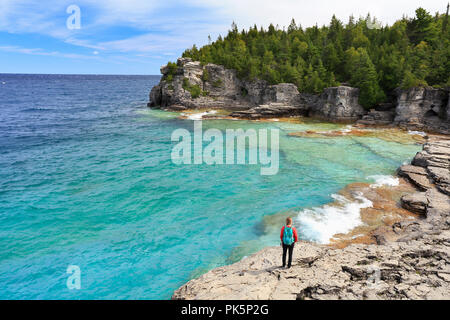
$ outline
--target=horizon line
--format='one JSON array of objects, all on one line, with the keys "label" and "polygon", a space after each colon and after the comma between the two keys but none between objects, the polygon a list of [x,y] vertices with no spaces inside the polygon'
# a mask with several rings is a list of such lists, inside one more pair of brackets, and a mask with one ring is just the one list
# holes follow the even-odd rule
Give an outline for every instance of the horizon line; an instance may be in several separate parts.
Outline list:
[{"label": "horizon line", "polygon": [[13,73],[6,73],[0,72],[0,76],[3,75],[83,75],[104,76],[132,76],[163,76],[160,74],[119,74],[99,73],[25,73],[21,72]]}]

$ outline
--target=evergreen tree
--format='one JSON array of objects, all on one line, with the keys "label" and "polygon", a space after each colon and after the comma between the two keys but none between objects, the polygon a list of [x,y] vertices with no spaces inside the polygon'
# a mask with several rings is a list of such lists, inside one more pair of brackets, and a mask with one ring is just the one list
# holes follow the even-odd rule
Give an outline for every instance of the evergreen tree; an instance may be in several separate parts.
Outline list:
[{"label": "evergreen tree", "polygon": [[450,31],[447,5],[447,13],[433,16],[422,8],[418,8],[414,18],[403,17],[390,26],[372,28],[374,17],[368,16],[357,21],[352,15],[345,26],[340,20],[333,16],[328,26],[303,28],[292,19],[286,31],[272,24],[266,29],[255,25],[248,30],[240,31],[234,21],[226,37],[219,36],[215,42],[208,38],[208,44],[199,49],[195,45],[183,53],[183,57],[189,57],[204,64],[209,63],[216,63],[235,70],[240,78],[263,79],[272,84],[283,82],[295,83],[300,91],[318,93],[328,86],[334,86],[341,82],[348,82],[353,86],[360,88],[360,102],[364,107],[369,108],[380,102],[396,87],[407,88],[413,86],[428,85],[441,87],[450,85]]}]

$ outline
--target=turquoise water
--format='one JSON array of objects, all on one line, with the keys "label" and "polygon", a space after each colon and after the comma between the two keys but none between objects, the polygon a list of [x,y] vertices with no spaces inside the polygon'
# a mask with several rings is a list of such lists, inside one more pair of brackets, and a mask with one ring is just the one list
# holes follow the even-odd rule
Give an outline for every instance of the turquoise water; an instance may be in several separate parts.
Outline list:
[{"label": "turquoise water", "polygon": [[[0,104],[2,108],[0,117],[0,299],[168,299],[174,290],[191,278],[214,267],[230,263],[265,246],[278,244],[278,226],[267,229],[262,217],[282,212],[298,213],[301,209],[322,205],[332,201],[331,196],[350,182],[365,181],[372,175],[391,175],[402,162],[410,160],[420,148],[412,140],[400,143],[372,137],[305,138],[287,136],[291,132],[315,129],[330,130],[342,128],[338,125],[314,123],[306,124],[217,120],[202,121],[204,128],[280,128],[280,170],[276,176],[261,176],[259,166],[239,165],[176,165],[171,162],[171,134],[175,129],[184,128],[192,131],[194,121],[177,118],[176,114],[150,110],[145,106],[150,88],[159,81],[159,77],[106,76],[52,76],[0,75]],[[78,265],[81,270],[81,290],[69,290],[66,285],[68,265]],[[314,232],[305,233],[315,241]]]}]

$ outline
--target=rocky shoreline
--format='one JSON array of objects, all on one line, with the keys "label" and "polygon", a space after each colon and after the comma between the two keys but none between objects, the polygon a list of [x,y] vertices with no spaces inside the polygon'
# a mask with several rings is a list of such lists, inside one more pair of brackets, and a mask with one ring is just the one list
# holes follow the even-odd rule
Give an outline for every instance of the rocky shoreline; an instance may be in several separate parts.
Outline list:
[{"label": "rocky shoreline", "polygon": [[[332,122],[355,123],[351,134],[367,134],[356,128],[373,127],[398,127],[409,130],[418,130],[441,135],[430,136],[410,165],[399,167],[398,176],[417,190],[403,194],[398,202],[384,198],[376,209],[380,212],[401,210],[415,214],[417,218],[401,219],[378,227],[367,234],[368,241],[348,245],[351,241],[341,241],[341,246],[299,242],[294,251],[294,266],[288,270],[280,268],[280,247],[266,248],[234,264],[214,269],[196,279],[191,280],[174,292],[172,299],[450,299],[450,136],[450,93],[448,88],[442,89],[421,87],[395,90],[390,103],[379,105],[367,111],[358,104],[359,90],[348,86],[327,88],[319,95],[299,93],[295,85],[286,83],[273,85],[261,80],[241,80],[236,76],[236,72],[214,64],[203,65],[188,58],[179,58],[176,65],[161,67],[162,77],[160,83],[151,90],[149,107],[174,111],[203,110],[217,110],[228,111],[221,118],[266,119],[300,117],[310,117]],[[296,135],[312,134],[300,132]]]},{"label": "rocky shoreline", "polygon": [[162,78],[159,84],[151,89],[149,107],[177,111],[192,109],[210,110],[215,109],[228,110],[230,117],[237,118],[252,119],[290,117],[302,116],[316,118],[327,121],[353,123],[368,126],[396,126],[410,130],[419,130],[441,134],[450,134],[450,90],[427,87],[415,87],[408,89],[397,89],[392,92],[390,102],[378,105],[370,110],[366,110],[358,103],[359,89],[343,85],[336,87],[327,88],[320,94],[300,93],[294,84],[286,83],[271,85],[262,80],[247,80],[238,78],[235,71],[213,64],[204,65],[189,58],[179,58],[177,63],[161,67]]},{"label": "rocky shoreline", "polygon": [[301,241],[294,249],[294,262],[291,269],[280,268],[281,251],[279,247],[268,247],[234,264],[214,269],[196,279],[190,281],[174,292],[172,299],[450,299],[450,199],[449,195],[450,177],[450,137],[429,137],[421,152],[417,153],[411,165],[402,166],[398,172],[417,188],[418,192],[405,194],[401,198],[401,206],[418,214],[419,218],[399,221],[387,226],[382,226],[371,232],[375,244],[353,244],[340,248]]}]

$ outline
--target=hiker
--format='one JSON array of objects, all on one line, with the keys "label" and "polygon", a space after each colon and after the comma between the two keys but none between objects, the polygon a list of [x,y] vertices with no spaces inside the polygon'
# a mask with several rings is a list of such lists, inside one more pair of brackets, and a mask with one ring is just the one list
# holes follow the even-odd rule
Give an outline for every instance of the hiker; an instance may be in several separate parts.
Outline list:
[{"label": "hiker", "polygon": [[282,265],[283,269],[286,265],[286,253],[289,249],[289,253],[287,269],[291,267],[292,260],[292,256],[295,242],[299,241],[298,240],[297,231],[295,227],[292,227],[292,219],[293,218],[289,217],[286,220],[286,225],[281,228],[281,235],[280,233],[281,244],[283,248]]}]

